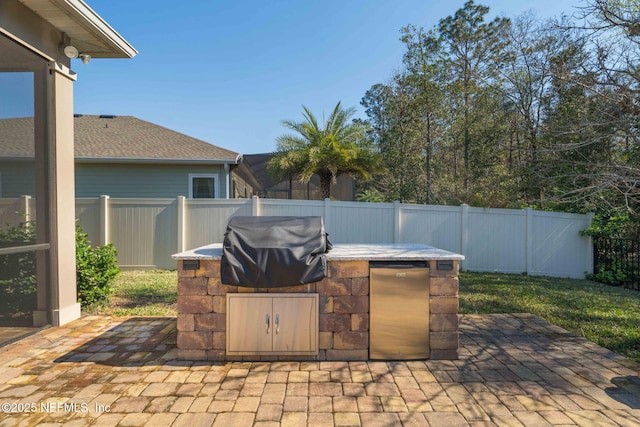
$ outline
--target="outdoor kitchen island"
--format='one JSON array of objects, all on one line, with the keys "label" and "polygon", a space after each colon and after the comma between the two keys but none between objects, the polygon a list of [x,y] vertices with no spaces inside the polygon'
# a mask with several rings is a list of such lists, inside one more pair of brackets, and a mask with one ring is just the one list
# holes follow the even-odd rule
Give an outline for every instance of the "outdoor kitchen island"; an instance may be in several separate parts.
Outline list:
[{"label": "outdoor kitchen island", "polygon": [[[185,360],[234,361],[241,360],[330,360],[353,361],[370,359],[371,321],[376,318],[376,309],[386,302],[374,303],[370,280],[374,265],[379,262],[402,263],[422,263],[428,270],[424,293],[413,297],[427,300],[424,311],[408,313],[410,319],[423,320],[427,326],[425,333],[426,359],[458,359],[458,279],[459,261],[465,258],[461,255],[421,244],[336,244],[325,254],[327,262],[326,277],[316,282],[276,288],[255,288],[222,284],[221,277],[222,244],[213,244],[173,255],[178,262],[178,303],[177,336],[178,358]],[[256,307],[275,307],[281,302],[303,308],[292,312],[300,316],[295,322],[297,341],[304,341],[291,346],[277,344],[280,324],[286,332],[285,316],[276,310],[265,314],[256,311]],[[259,326],[251,322],[252,318],[258,318]],[[398,277],[404,277],[402,270],[398,270]],[[402,315],[403,307],[397,312]]]}]

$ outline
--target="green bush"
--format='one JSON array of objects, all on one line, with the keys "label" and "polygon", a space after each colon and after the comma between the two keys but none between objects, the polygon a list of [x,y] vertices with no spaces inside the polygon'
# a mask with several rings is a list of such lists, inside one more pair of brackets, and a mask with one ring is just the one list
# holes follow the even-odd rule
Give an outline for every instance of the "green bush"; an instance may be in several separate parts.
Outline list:
[{"label": "green bush", "polygon": [[110,244],[103,246],[92,247],[87,239],[87,235],[79,225],[76,229],[76,268],[78,300],[83,306],[102,305],[108,302],[111,294],[113,293],[112,284],[114,280],[119,274],[119,270],[117,266],[117,252],[114,246]]},{"label": "green bush", "polygon": [[[36,258],[34,252],[25,252],[0,256],[0,313],[16,313],[34,310],[36,304],[36,292],[37,288],[35,272],[36,268]],[[5,229],[0,229],[0,247],[6,247],[27,245],[35,243],[35,224],[31,222],[24,222],[16,226],[7,225]]]},{"label": "green bush", "polygon": [[637,270],[638,266],[637,254],[633,242],[629,238],[635,235],[629,231],[633,228],[629,215],[625,213],[605,212],[595,216],[589,229],[583,230],[580,234],[592,236],[594,245],[595,257],[594,273],[586,275],[588,279],[612,286],[625,286],[638,289],[640,277]]},{"label": "green bush", "polygon": [[[101,246],[92,247],[81,227],[76,226],[76,269],[78,301],[84,306],[99,305],[107,303],[112,292],[112,283],[119,273],[117,265],[116,249],[112,244]],[[37,292],[36,267],[36,259],[34,251],[0,256],[0,313],[5,313],[34,310]],[[31,221],[0,229],[0,247],[6,247],[26,245],[35,243],[36,228],[35,223]]]},{"label": "green bush", "polygon": [[366,189],[357,193],[356,197],[356,201],[363,202],[384,202],[384,196],[378,191],[374,189]]}]

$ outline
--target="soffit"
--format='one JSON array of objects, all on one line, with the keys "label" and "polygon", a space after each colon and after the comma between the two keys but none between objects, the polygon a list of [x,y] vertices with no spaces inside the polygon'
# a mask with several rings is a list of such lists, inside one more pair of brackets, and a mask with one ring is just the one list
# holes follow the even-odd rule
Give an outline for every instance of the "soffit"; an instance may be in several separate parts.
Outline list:
[{"label": "soffit", "polygon": [[139,53],[103,19],[81,0],[18,0],[52,25],[69,36],[71,44],[77,48],[81,53],[90,55],[95,58],[130,58]]}]

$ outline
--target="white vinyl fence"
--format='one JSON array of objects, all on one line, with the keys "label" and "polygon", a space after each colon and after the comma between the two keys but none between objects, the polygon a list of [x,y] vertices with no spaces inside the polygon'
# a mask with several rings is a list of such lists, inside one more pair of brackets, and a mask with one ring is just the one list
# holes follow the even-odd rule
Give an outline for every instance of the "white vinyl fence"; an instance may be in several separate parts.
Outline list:
[{"label": "white vinyl fence", "polygon": [[[266,199],[203,200],[199,199],[123,199],[104,196],[98,198],[79,198],[76,202],[76,215],[79,223],[94,244],[113,243],[118,251],[119,264],[123,268],[152,268],[173,269],[177,267],[170,254],[212,243],[222,242],[229,217],[252,215],[322,216],[331,242],[336,243],[422,243],[463,254],[466,258],[461,265],[464,270],[583,278],[585,274],[593,272],[593,247],[591,238],[579,233],[590,226],[592,215],[546,212],[529,209],[517,210],[469,207],[465,205],[455,207],[390,203],[375,203]],[[0,224],[6,223],[17,207],[26,205],[22,199],[0,199]]]}]

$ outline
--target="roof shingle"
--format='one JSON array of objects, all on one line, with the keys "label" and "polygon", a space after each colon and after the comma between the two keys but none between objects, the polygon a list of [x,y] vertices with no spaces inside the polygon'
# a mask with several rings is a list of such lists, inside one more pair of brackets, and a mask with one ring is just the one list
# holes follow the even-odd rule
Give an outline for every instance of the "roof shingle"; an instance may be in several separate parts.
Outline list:
[{"label": "roof shingle", "polygon": [[[74,120],[75,148],[75,159],[80,160],[85,159],[98,160],[102,159],[130,161],[135,160],[227,162],[234,163],[238,161],[239,153],[234,152],[149,122],[130,116],[75,115]],[[9,119],[0,119],[0,157],[33,157],[33,141],[34,135],[33,118],[13,118]]]}]

